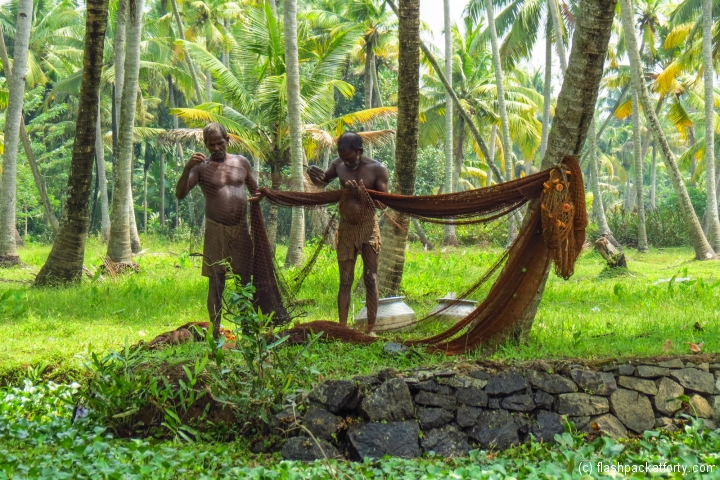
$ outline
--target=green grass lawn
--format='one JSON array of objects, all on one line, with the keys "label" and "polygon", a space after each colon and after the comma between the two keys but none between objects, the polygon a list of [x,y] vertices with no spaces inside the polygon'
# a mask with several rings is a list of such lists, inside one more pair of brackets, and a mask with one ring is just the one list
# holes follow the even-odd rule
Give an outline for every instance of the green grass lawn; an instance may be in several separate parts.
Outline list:
[{"label": "green grass lawn", "polygon": [[[24,266],[0,271],[0,378],[20,376],[27,366],[47,364],[57,374],[75,374],[81,362],[77,354],[119,348],[127,339],[132,344],[188,322],[206,320],[207,280],[200,275],[200,260],[187,254],[201,249],[195,242],[173,243],[157,238],[145,238],[145,253],[137,258],[141,273],[95,281],[85,278],[80,285],[61,288],[34,288],[30,284],[49,252],[51,246],[32,244],[19,250]],[[586,252],[578,262],[575,275],[567,281],[551,276],[529,339],[526,344],[503,345],[492,357],[520,359],[570,357],[594,358],[689,353],[688,342],[704,342],[703,352],[720,352],[720,263],[692,261],[693,254],[690,248],[654,249],[644,255],[628,251],[629,272],[608,271],[597,253]],[[460,292],[469,287],[498,256],[500,249],[453,248],[424,252],[415,244],[408,253],[403,286],[407,301],[420,316],[435,306],[435,299],[450,291]],[[424,355],[407,358],[389,358],[382,353],[382,344],[361,347],[338,343],[324,343],[313,354],[322,376],[347,376],[385,366],[399,367],[451,360],[441,355]],[[298,296],[306,301],[307,316],[298,320],[336,319],[337,269],[333,252],[324,250]],[[106,247],[93,238],[86,251],[86,265],[99,265]],[[434,324],[407,335],[424,336],[443,327]],[[354,294],[351,312],[362,308],[362,294]],[[673,276],[692,279],[684,282],[668,282]],[[674,344],[668,352],[662,348],[667,339]],[[702,330],[693,328],[697,321]]]}]

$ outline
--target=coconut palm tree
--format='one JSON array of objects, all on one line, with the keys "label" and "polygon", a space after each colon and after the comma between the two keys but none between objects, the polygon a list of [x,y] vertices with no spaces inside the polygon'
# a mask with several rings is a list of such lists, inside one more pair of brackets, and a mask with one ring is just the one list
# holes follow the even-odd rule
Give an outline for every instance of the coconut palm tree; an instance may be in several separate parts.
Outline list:
[{"label": "coconut palm tree", "polygon": [[[505,159],[505,172],[507,181],[511,180],[513,175],[512,146],[510,139],[510,130],[505,97],[504,76],[500,56],[497,32],[495,26],[495,18],[492,0],[485,0],[485,4],[488,22],[488,29],[490,36],[490,43],[492,51],[499,111],[501,126],[501,142],[503,149],[503,155]],[[508,235],[507,244],[509,245],[514,239],[517,233],[517,229],[514,216],[510,216],[508,220]]]},{"label": "coconut palm tree", "polygon": [[706,203],[707,235],[709,243],[716,252],[720,252],[720,219],[718,215],[718,196],[716,191],[715,172],[715,159],[714,150],[715,142],[714,133],[715,116],[714,105],[714,81],[715,71],[713,59],[713,21],[712,16],[713,4],[712,0],[703,0],[702,19],[702,42],[705,100],[705,158],[707,202]]},{"label": "coconut palm tree", "polygon": [[86,5],[86,26],[83,77],[76,126],[76,132],[68,184],[66,205],[63,211],[62,223],[49,256],[34,283],[39,286],[50,283],[78,281],[82,275],[85,245],[90,221],[89,214],[89,206],[95,151],[99,111],[99,95],[103,62],[103,51],[108,14],[108,0],[89,0]]},{"label": "coconut palm tree", "polygon": [[[453,104],[452,98],[449,92],[445,92],[445,141],[444,145],[445,161],[445,177],[444,190],[447,194],[453,191],[453,169],[454,165],[453,152]],[[450,19],[450,0],[443,0],[444,12],[445,58],[445,76],[449,79],[453,77],[453,48],[452,27]],[[457,246],[458,244],[454,225],[446,225],[445,228],[443,244],[448,245]]]},{"label": "coconut palm tree", "polygon": [[16,227],[16,192],[17,152],[19,141],[20,124],[22,120],[22,113],[27,67],[28,52],[32,21],[33,4],[32,0],[18,0],[17,7],[17,16],[15,36],[13,71],[8,80],[9,95],[4,134],[4,149],[2,178],[0,182],[0,266],[11,266],[20,262],[15,239]]},{"label": "coconut palm tree", "polygon": [[[391,189],[394,194],[414,195],[415,175],[415,168],[417,160],[419,97],[419,0],[400,0],[398,7],[392,0],[388,0],[388,4],[397,12],[399,31],[398,106],[397,136],[395,166]],[[395,215],[395,221],[384,222],[381,234],[383,245],[380,255],[378,274],[379,291],[381,295],[394,294],[399,290],[404,268],[409,219],[403,215]]]},{"label": "coconut palm tree", "polygon": [[[298,52],[297,15],[297,0],[285,0],[284,5],[284,41],[286,76],[286,86],[291,168],[291,180],[293,191],[304,191],[304,178],[302,140],[300,80]],[[304,208],[295,206],[292,213],[292,219],[288,249],[285,266],[298,266],[302,264],[305,232],[305,225]]]},{"label": "coconut palm tree", "polygon": [[621,8],[621,18],[631,66],[631,74],[632,88],[637,91],[642,109],[656,142],[661,148],[667,169],[680,204],[681,213],[688,228],[691,242],[695,251],[696,259],[701,260],[717,258],[712,248],[706,239],[693,208],[675,158],[652,105],[645,85],[642,78],[641,63],[634,28],[634,10],[630,0],[620,0]]},{"label": "coconut palm tree", "polygon": [[131,192],[130,186],[133,139],[133,132],[137,100],[137,92],[140,62],[140,49],[144,0],[135,0],[134,8],[128,8],[126,31],[126,45],[124,67],[124,73],[118,133],[118,151],[114,176],[110,237],[108,243],[107,258],[115,264],[128,265],[132,264],[132,255],[130,234]]}]

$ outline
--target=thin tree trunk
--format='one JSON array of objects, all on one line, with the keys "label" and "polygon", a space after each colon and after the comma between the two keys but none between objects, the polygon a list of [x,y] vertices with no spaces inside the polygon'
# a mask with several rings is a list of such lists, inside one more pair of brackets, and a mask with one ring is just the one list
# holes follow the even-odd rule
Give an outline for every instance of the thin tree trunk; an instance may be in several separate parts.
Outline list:
[{"label": "thin tree trunk", "polygon": [[646,252],[648,249],[648,245],[645,222],[645,216],[643,194],[643,170],[644,158],[642,154],[642,141],[641,124],[639,108],[639,102],[637,92],[633,89],[632,96],[632,112],[633,134],[633,152],[635,172],[635,197],[637,202],[638,216],[638,245],[637,247],[639,252]]},{"label": "thin tree trunk", "polygon": [[0,183],[0,266],[12,266],[20,263],[15,237],[16,229],[16,194],[17,154],[19,139],[20,125],[24,119],[22,114],[27,66],[27,61],[30,35],[32,26],[33,10],[33,0],[18,0],[15,38],[13,71],[8,80],[9,97],[5,117],[4,144],[4,153],[2,173],[2,179]]},{"label": "thin tree trunk", "polygon": [[[544,157],[547,148],[547,144],[550,127],[550,119],[552,96],[552,41],[550,35],[550,30],[548,27],[546,38],[546,51],[543,102],[543,119],[541,137],[541,144],[539,150],[538,157],[541,162]],[[526,175],[530,174],[529,161],[526,170]]]},{"label": "thin tree trunk", "polygon": [[95,151],[97,167],[98,184],[101,198],[101,233],[104,242],[108,242],[110,230],[109,205],[105,160],[104,157],[104,148],[102,136],[100,108],[98,103],[98,112],[96,124],[96,130]]},{"label": "thin tree trunk", "polygon": [[652,148],[651,175],[650,203],[651,208],[653,211],[657,208],[656,203],[656,189],[657,167],[657,161],[656,154],[657,152],[656,145],[653,141]]},{"label": "thin tree trunk", "polygon": [[[444,193],[451,193],[454,191],[453,184],[453,170],[454,165],[453,150],[453,142],[454,138],[453,131],[453,103],[451,95],[446,90],[445,113],[445,142],[444,146],[445,160],[445,172]],[[451,21],[450,18],[450,0],[443,0],[444,12],[445,57],[445,75],[447,79],[452,80],[453,59]],[[457,246],[458,244],[454,225],[445,225],[443,245]]]},{"label": "thin tree trunk", "polygon": [[206,102],[209,102],[208,103],[212,102],[212,77],[210,72],[209,69],[206,73]]},{"label": "thin tree trunk", "polygon": [[132,173],[134,170],[134,157],[131,152],[130,174],[127,194],[128,196],[128,213],[130,232],[131,250],[133,254],[139,253],[141,250],[141,245],[138,232],[137,223],[132,185]]},{"label": "thin tree trunk", "polygon": [[[505,172],[507,180],[511,180],[513,176],[512,147],[510,137],[509,122],[505,100],[504,83],[504,76],[499,52],[498,39],[495,27],[495,20],[492,0],[485,0],[485,4],[488,21],[488,30],[490,34],[490,40],[492,52],[496,83],[499,111],[501,122],[501,139],[505,164]],[[514,215],[508,216],[508,234],[507,245],[511,244],[517,234],[517,228]]]},{"label": "thin tree trunk", "polygon": [[115,36],[113,42],[114,61],[115,71],[115,78],[113,90],[113,160],[116,164],[117,158],[118,128],[122,94],[123,90],[126,40],[127,9],[129,0],[118,0],[118,4],[116,16],[116,21]]},{"label": "thin tree trunk", "polygon": [[427,237],[418,219],[413,217],[412,222],[418,237],[423,245],[426,251],[430,251],[434,249],[434,247],[430,241]]},{"label": "thin tree trunk", "polygon": [[123,85],[118,133],[118,152],[114,177],[114,192],[112,203],[110,238],[108,244],[107,256],[114,263],[128,265],[132,264],[132,257],[130,227],[131,197],[131,169],[133,150],[133,132],[136,108],[140,53],[140,40],[142,29],[142,15],[144,0],[135,0],[135,9],[130,8],[126,30],[127,34]]},{"label": "thin tree trunk", "polygon": [[[620,94],[613,107],[609,114],[603,122],[599,130],[596,131],[596,135],[597,139],[600,139],[605,129],[610,122],[612,118],[615,118],[615,113],[620,105],[622,100],[624,96],[630,88],[630,83],[628,82],[623,87]],[[587,150],[581,157],[581,165],[583,164],[588,154]]]},{"label": "thin tree trunk", "polygon": [[[227,68],[229,68],[229,60],[230,54],[229,47],[224,45],[223,50],[223,58],[222,56],[223,65]],[[226,32],[228,32],[230,27],[229,19],[225,18],[223,22],[224,28]]]},{"label": "thin tree trunk", "polygon": [[639,93],[639,99],[649,127],[653,133],[656,142],[660,146],[674,189],[679,201],[681,213],[688,228],[691,242],[695,251],[696,259],[701,260],[718,258],[705,237],[700,224],[694,211],[681,174],[677,165],[675,157],[663,132],[657,116],[652,108],[647,90],[643,82],[640,60],[634,28],[634,22],[633,9],[630,0],[620,0],[622,21],[631,67],[631,79],[634,89]]},{"label": "thin tree trunk", "polygon": [[553,28],[555,32],[556,45],[562,71],[562,76],[564,77],[567,67],[566,53],[563,38],[563,32],[562,23],[560,17],[559,6],[557,0],[548,0],[548,7],[553,24]]},{"label": "thin tree trunk", "polygon": [[[567,155],[579,155],[590,125],[593,120],[597,98],[613,22],[616,4],[615,0],[580,0],[576,26],[574,32],[568,67],[557,101],[554,119],[548,140],[548,147],[540,169],[546,169],[559,162]],[[513,331],[507,333],[514,338],[524,338],[530,331],[543,294],[550,266],[548,265],[545,277],[531,303],[527,308]],[[533,213],[541,206],[539,200],[535,200],[530,203],[525,218],[531,218]]]},{"label": "thin tree trunk", "polygon": [[108,0],[87,0],[86,5],[86,26],[82,82],[80,92],[74,144],[68,183],[66,202],[59,231],[47,260],[36,278],[35,284],[40,285],[57,282],[67,282],[80,280],[82,273],[85,247],[90,220],[89,215],[89,206],[95,156],[95,145],[101,76],[103,64],[103,49],[108,17]]},{"label": "thin tree trunk", "polygon": [[[378,108],[383,106],[382,95],[381,96],[380,84],[378,79],[378,75],[377,58],[375,62],[375,67],[372,71],[373,81],[373,104],[374,108]],[[389,126],[389,121],[385,118],[385,123]]]},{"label": "thin tree trunk", "polygon": [[[19,133],[30,166],[44,209],[44,217],[47,225],[50,226],[54,234],[58,234],[59,222],[55,216],[50,202],[45,183],[40,173],[34,153],[32,150],[31,145],[26,129],[24,119],[21,120]],[[8,78],[12,75],[12,69],[10,64],[4,39],[4,33],[1,25],[0,28],[0,57],[2,61],[3,70]]]},{"label": "thin tree trunk", "polygon": [[[201,94],[201,90],[194,65],[186,49],[183,47],[185,59],[188,66],[188,68],[195,90],[195,100],[200,104]],[[176,23],[176,27],[178,30],[177,35],[180,40],[185,40],[184,30],[181,18],[178,9],[176,0],[171,0],[173,15]]]},{"label": "thin tree trunk", "polygon": [[492,182],[493,169],[490,168],[490,164],[494,164],[494,159],[496,147],[497,131],[497,125],[493,123],[491,129],[490,143],[489,150],[489,159],[487,160],[488,170],[487,168],[486,187],[491,186]]},{"label": "thin tree trunk", "polygon": [[453,183],[453,191],[457,192],[461,191],[460,184],[460,176],[464,163],[464,154],[463,150],[465,139],[464,119],[460,116],[457,123],[457,138],[454,147],[454,160]]},{"label": "thin tree trunk", "polygon": [[364,76],[365,88],[365,108],[368,109],[372,108],[373,94],[373,75],[372,73],[375,68],[375,63],[374,52],[372,46],[372,36],[366,40],[366,55]]},{"label": "thin tree trunk", "polygon": [[589,140],[590,168],[590,186],[593,193],[593,213],[597,223],[600,235],[613,235],[608,224],[605,212],[599,184],[599,173],[597,153],[597,138],[595,130],[595,121],[593,120],[589,128],[588,136]]},{"label": "thin tree trunk", "polygon": [[271,8],[272,12],[275,17],[277,17],[277,9],[276,0],[267,0]]},{"label": "thin tree trunk", "polygon": [[[301,192],[304,190],[301,109],[299,62],[298,55],[297,30],[297,0],[284,0],[284,28],[287,98],[291,164],[291,178],[292,190]],[[290,235],[288,241],[288,249],[285,264],[287,266],[301,266],[303,258],[303,250],[305,238],[305,223],[304,208],[295,206],[292,210],[292,219]]]},{"label": "thin tree trunk", "polygon": [[720,223],[715,178],[715,165],[714,144],[715,140],[714,123],[714,78],[715,72],[713,60],[713,25],[712,12],[713,4],[712,0],[703,0],[703,39],[702,43],[703,53],[705,104],[705,148],[706,186],[707,200],[706,204],[707,234],[708,241],[715,252],[720,253]]},{"label": "thin tree trunk", "polygon": [[166,158],[165,153],[161,153],[159,158],[160,166],[159,164],[160,172],[159,184],[160,200],[159,221],[161,229],[164,233],[165,229],[165,166]]},{"label": "thin tree trunk", "polygon": [[148,221],[148,204],[147,199],[148,187],[148,183],[147,166],[145,166],[143,173],[143,231],[146,235],[148,231],[147,227]]},{"label": "thin tree trunk", "polygon": [[[392,192],[405,195],[414,195],[415,171],[417,159],[419,99],[419,5],[419,0],[400,0],[398,9],[391,0],[387,2],[395,12],[399,20],[399,50],[397,140],[395,154],[395,169],[392,185]],[[407,216],[393,214],[397,222],[384,222],[382,231],[383,247],[380,254],[380,264],[378,274],[380,295],[396,294],[399,290],[405,264],[405,250],[408,234],[409,220]],[[440,69],[435,70],[441,73]]]}]

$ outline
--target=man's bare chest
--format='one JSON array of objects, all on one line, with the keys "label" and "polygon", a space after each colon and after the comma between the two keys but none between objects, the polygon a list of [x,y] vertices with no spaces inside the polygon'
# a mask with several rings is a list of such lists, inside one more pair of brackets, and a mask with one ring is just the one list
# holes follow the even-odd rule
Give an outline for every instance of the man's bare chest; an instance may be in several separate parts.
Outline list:
[{"label": "man's bare chest", "polygon": [[342,165],[337,168],[338,177],[342,186],[344,186],[347,181],[354,181],[358,182],[362,180],[364,185],[367,189],[376,190],[377,175],[374,169],[361,167],[355,170],[351,170]]},{"label": "man's bare chest", "polygon": [[205,186],[218,188],[228,186],[243,186],[247,175],[246,169],[238,163],[226,161],[222,163],[209,162],[203,165],[200,171],[200,183]]}]

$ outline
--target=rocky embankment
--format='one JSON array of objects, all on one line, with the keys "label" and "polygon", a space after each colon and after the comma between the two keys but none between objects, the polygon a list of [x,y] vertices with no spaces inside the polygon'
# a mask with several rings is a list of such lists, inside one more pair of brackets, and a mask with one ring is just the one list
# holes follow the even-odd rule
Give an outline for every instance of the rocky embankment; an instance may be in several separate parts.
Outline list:
[{"label": "rocky embankment", "polygon": [[473,448],[507,448],[527,441],[531,433],[537,441],[551,442],[570,420],[579,430],[616,438],[630,437],[651,429],[676,429],[686,421],[682,413],[704,418],[706,428],[715,429],[720,421],[720,357],[703,355],[678,358],[635,359],[608,362],[542,361],[519,363],[512,366],[493,362],[454,365],[450,367],[399,372],[389,368],[371,376],[359,376],[349,380],[327,380],[302,396],[303,414],[289,410],[277,415],[281,429],[297,436],[286,439],[281,452],[286,459],[307,460],[336,457],[355,460],[386,455],[412,458],[431,451],[444,456],[464,456]]}]

